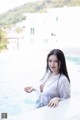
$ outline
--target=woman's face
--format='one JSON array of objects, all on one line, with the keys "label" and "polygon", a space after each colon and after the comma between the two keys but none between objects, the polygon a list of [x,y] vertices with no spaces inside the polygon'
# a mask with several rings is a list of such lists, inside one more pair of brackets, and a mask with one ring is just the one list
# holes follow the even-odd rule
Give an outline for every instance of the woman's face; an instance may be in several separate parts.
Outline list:
[{"label": "woman's face", "polygon": [[60,60],[59,62],[56,55],[51,55],[50,57],[49,55],[48,64],[48,65],[50,69],[54,74],[58,74],[59,72],[60,64]]}]

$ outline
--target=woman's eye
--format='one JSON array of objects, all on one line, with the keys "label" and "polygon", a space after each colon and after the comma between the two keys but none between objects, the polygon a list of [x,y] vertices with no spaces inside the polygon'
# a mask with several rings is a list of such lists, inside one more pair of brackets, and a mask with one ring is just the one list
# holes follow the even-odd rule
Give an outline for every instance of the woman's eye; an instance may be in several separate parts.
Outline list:
[{"label": "woman's eye", "polygon": [[50,59],[49,62],[52,62]]},{"label": "woman's eye", "polygon": [[54,61],[57,62],[59,61]]}]

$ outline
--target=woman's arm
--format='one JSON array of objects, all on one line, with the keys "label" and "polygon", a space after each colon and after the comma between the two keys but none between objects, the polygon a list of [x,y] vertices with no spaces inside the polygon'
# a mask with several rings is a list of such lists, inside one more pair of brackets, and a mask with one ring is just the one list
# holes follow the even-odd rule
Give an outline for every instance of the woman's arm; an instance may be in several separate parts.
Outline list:
[{"label": "woman's arm", "polygon": [[70,84],[67,79],[62,82],[63,83],[60,82],[58,86],[58,91],[60,98],[65,99],[70,98],[71,91],[70,90]]},{"label": "woman's arm", "polygon": [[58,106],[59,102],[60,101],[64,99],[66,99],[70,97],[70,92],[71,94],[70,89],[70,84],[67,79],[60,79],[60,80],[57,86],[57,90],[59,97],[55,97],[51,99],[48,105],[50,107],[54,107]]}]

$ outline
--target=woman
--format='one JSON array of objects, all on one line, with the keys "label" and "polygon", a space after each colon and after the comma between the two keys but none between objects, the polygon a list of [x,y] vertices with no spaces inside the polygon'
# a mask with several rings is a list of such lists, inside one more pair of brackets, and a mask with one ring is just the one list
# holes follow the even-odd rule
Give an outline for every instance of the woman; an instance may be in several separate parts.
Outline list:
[{"label": "woman", "polygon": [[58,106],[59,101],[64,100],[62,99],[66,99],[70,97],[70,81],[66,65],[65,57],[63,52],[61,50],[57,49],[54,49],[48,54],[47,59],[46,74],[44,76],[40,81],[40,86],[39,84],[38,89],[34,88],[30,86],[29,87],[25,87],[24,90],[28,93],[32,93],[30,92],[35,91],[37,94],[37,103],[36,101],[37,108],[47,105],[50,107],[54,107]]}]

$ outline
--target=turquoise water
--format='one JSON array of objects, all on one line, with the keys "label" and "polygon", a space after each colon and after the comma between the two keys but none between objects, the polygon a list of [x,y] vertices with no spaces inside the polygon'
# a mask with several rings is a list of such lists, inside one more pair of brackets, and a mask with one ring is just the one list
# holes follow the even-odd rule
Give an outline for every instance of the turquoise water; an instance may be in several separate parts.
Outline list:
[{"label": "turquoise water", "polygon": [[10,116],[15,116],[23,113],[28,112],[31,110],[35,109],[35,101],[34,101],[30,99],[29,100],[27,96],[27,99],[26,97],[22,99],[17,97],[19,96],[17,95],[16,97],[16,95],[11,97],[9,93],[8,95],[5,96],[4,94],[1,98],[0,96],[0,113],[7,113],[9,117]]},{"label": "turquoise water", "polygon": [[68,56],[66,57],[69,62],[72,62],[77,65],[80,65],[80,57],[70,56]]}]

